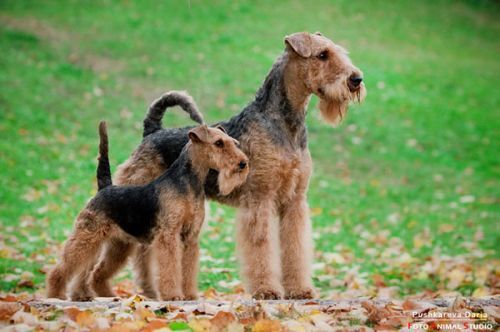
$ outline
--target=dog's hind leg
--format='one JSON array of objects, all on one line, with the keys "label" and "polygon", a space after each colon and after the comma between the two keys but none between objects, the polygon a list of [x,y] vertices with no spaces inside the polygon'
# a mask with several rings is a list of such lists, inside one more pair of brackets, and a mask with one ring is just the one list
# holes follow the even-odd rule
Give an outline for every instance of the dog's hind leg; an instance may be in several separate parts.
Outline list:
[{"label": "dog's hind leg", "polygon": [[90,281],[91,272],[93,268],[97,262],[97,254],[95,259],[88,263],[86,267],[76,276],[71,289],[70,295],[70,299],[74,301],[86,301],[90,300],[94,297],[94,293],[93,293],[89,283]]},{"label": "dog's hind leg", "polygon": [[107,241],[105,249],[101,258],[91,275],[90,280],[92,288],[99,297],[114,297],[115,295],[110,284],[110,280],[126,263],[128,258],[133,250],[134,246],[132,242],[117,237],[113,237]]},{"label": "dog's hind leg", "polygon": [[152,255],[153,257],[152,248],[150,245],[144,245],[140,244],[142,245],[137,246],[137,250],[133,256],[133,261],[135,277],[136,284],[142,289],[142,294],[147,297],[153,299],[157,299],[157,291],[155,285],[155,277],[153,274],[153,265]]},{"label": "dog's hind leg", "polygon": [[50,298],[56,298],[65,299],[67,285],[74,275],[81,273],[93,263],[100,250],[102,244],[109,230],[109,225],[100,224],[93,218],[93,214],[85,211],[80,214],[76,223],[75,230],[65,244],[60,262],[49,274],[47,278],[47,296]]}]

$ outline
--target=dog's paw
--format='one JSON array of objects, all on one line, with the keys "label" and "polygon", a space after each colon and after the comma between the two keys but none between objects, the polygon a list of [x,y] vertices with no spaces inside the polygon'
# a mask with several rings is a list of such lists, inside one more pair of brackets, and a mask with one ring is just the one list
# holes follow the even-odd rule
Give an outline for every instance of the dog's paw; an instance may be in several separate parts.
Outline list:
[{"label": "dog's paw", "polygon": [[189,301],[195,300],[198,299],[198,295],[196,294],[187,294],[184,296],[184,300]]},{"label": "dog's paw", "polygon": [[111,288],[94,288],[95,292],[96,293],[98,297],[117,297],[117,296],[113,291]]},{"label": "dog's paw", "polygon": [[93,296],[89,294],[72,294],[71,293],[70,298],[73,301],[79,302],[83,302],[92,301],[93,300]]},{"label": "dog's paw", "polygon": [[165,294],[167,295],[162,295],[161,298],[164,301],[180,301],[184,299],[185,298],[181,295],[177,294]]},{"label": "dog's paw", "polygon": [[148,299],[155,300],[159,299],[157,294],[156,291],[152,290],[148,290],[146,291],[142,291],[140,294]]},{"label": "dog's paw", "polygon": [[262,288],[255,291],[252,296],[254,299],[261,300],[277,300],[282,298],[282,294],[280,291],[266,288]]},{"label": "dog's paw", "polygon": [[292,299],[296,300],[303,299],[312,299],[316,297],[316,291],[311,287],[308,287],[300,289],[295,289],[287,290],[285,294],[285,298],[288,299]]}]

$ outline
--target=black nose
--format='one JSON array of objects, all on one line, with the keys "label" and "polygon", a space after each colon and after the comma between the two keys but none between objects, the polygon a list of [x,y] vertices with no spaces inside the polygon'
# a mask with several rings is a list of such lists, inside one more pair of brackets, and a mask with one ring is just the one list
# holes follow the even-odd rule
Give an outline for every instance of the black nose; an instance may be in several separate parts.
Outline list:
[{"label": "black nose", "polygon": [[239,168],[241,169],[245,169],[245,168],[247,164],[245,161],[241,161],[239,164]]},{"label": "black nose", "polygon": [[349,77],[349,82],[352,87],[357,88],[361,83],[363,79],[361,76],[355,75],[353,75]]}]

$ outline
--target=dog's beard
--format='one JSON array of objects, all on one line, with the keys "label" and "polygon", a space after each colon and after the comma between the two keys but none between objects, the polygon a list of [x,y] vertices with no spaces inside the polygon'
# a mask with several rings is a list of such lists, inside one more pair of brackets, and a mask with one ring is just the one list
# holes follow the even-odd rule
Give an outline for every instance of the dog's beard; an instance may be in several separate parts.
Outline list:
[{"label": "dog's beard", "polygon": [[351,92],[347,86],[342,80],[338,80],[336,83],[330,84],[322,88],[324,94],[320,97],[320,101],[318,106],[322,117],[327,123],[334,125],[338,125],[346,115],[350,102],[362,102],[366,95],[366,90],[363,83],[362,83],[357,91]]},{"label": "dog's beard", "polygon": [[238,171],[234,171],[226,169],[219,172],[218,178],[218,182],[219,192],[224,196],[229,194],[236,188],[243,184],[246,180],[248,174],[248,170]]}]

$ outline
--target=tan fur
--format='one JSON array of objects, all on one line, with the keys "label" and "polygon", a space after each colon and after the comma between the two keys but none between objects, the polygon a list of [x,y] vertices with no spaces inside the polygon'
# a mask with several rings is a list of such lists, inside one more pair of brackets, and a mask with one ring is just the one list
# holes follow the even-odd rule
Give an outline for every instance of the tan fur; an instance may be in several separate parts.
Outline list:
[{"label": "tan fur", "polygon": [[[132,255],[134,270],[136,274],[136,278],[138,285],[141,289],[143,295],[149,298],[154,299],[158,298],[157,291],[155,285],[157,284],[155,277],[156,273],[155,268],[156,267],[153,263],[153,252],[151,246],[146,244],[139,244],[136,249],[136,252]],[[122,260],[126,260],[126,256],[120,259]]]},{"label": "tan fur", "polygon": [[[291,60],[289,63],[285,76],[287,90],[287,94],[295,109],[304,109],[303,105],[308,103],[308,97],[312,92],[320,97],[319,109],[326,122],[333,124],[337,124],[345,115],[350,102],[360,102],[366,97],[366,90],[363,82],[359,87],[359,89],[351,91],[348,86],[347,82],[348,78],[352,75],[362,76],[362,72],[356,67],[352,63],[347,54],[347,51],[321,35],[316,34],[308,35],[308,46],[310,49],[310,56],[304,59],[301,55],[295,52],[290,52]],[[317,55],[322,52],[327,52],[328,58],[324,61],[320,60]]]},{"label": "tan fur", "polygon": [[[205,201],[203,193],[196,192],[178,193],[175,189],[163,185],[159,191],[160,210],[157,215],[156,227],[153,231],[154,237],[151,245],[141,257],[149,264],[151,255],[156,259],[158,270],[158,285],[157,289],[146,282],[143,287],[150,297],[156,298],[158,293],[160,300],[196,299],[198,295],[197,279],[199,250],[198,243],[200,230],[205,216]],[[75,230],[64,246],[61,261],[50,273],[47,279],[47,296],[65,299],[67,283],[77,274],[74,290],[69,293],[72,300],[88,300],[94,296],[93,290],[98,296],[115,296],[108,281],[124,264],[127,258],[140,243],[117,226],[113,220],[109,219],[102,212],[92,210],[89,205],[79,215],[75,224]],[[219,178],[219,185],[230,191],[243,183],[248,175],[248,167],[241,168],[240,163],[248,163],[247,156],[237,148],[236,141],[220,130],[203,125],[192,129],[189,134],[191,140],[186,148],[194,173],[204,182],[210,168],[226,174]],[[90,288],[87,279],[104,243],[106,243],[106,250],[90,277]],[[151,263],[145,267],[146,278],[152,282]],[[130,163],[122,169],[135,168],[134,163]],[[139,164],[148,158],[139,157]],[[129,180],[133,178],[124,176]]]},{"label": "tan fur", "polygon": [[[224,202],[241,208],[238,214],[238,248],[241,256],[242,272],[248,290],[256,298],[279,298],[283,289],[287,298],[311,298],[316,295],[311,282],[311,268],[313,247],[311,241],[311,225],[307,197],[309,178],[312,171],[312,161],[308,150],[293,150],[275,146],[264,129],[258,128],[250,128],[251,137],[241,137],[243,151],[250,157],[251,171],[246,183],[228,197]],[[362,76],[361,72],[350,62],[346,51],[323,36],[301,33],[286,42],[289,48],[289,58],[284,78],[287,96],[294,110],[306,110],[311,94],[317,94],[320,98],[319,108],[323,117],[327,122],[335,124],[345,116],[348,104],[353,101],[362,101],[366,94],[363,83],[356,89],[350,89],[346,81],[351,75]],[[279,219],[279,240],[272,240],[272,223]],[[329,59],[322,61],[317,57],[318,53],[327,51]],[[277,251],[270,241],[276,241],[282,251]],[[280,252],[281,265],[275,257],[275,252]]]},{"label": "tan fur", "polygon": [[[157,298],[156,288],[154,285],[154,278],[152,274],[151,262],[152,258],[151,247],[145,244],[136,244],[125,238],[117,238],[107,242],[103,255],[94,265],[99,264],[95,271],[95,278],[92,282],[93,289],[98,296],[103,297],[115,296],[109,283],[112,275],[125,264],[130,254],[130,250],[120,250],[127,244],[136,250],[133,256],[134,269],[139,286],[145,296],[153,299]],[[138,148],[126,162],[119,166],[114,176],[113,182],[117,185],[144,185],[152,181],[162,174],[167,168],[161,159],[150,146],[146,145]],[[86,270],[74,284],[74,289],[78,289],[78,293],[88,294],[86,284],[91,277],[90,271]]]},{"label": "tan fur", "polygon": [[[102,244],[109,235],[115,231],[115,227],[108,221],[104,215],[97,212],[84,209],[77,218],[75,224],[75,228],[72,234],[65,244],[60,262],[49,274],[47,278],[47,296],[50,298],[57,298],[66,299],[66,287],[72,276],[82,273],[86,270],[91,269],[95,260],[95,256],[99,254],[99,250]],[[78,291],[73,291],[72,293],[81,297],[81,289]],[[74,298],[78,300],[81,298]]]},{"label": "tan fur", "polygon": [[[237,219],[237,244],[238,252],[241,257],[243,277],[248,291],[256,298],[280,298],[283,294],[289,298],[312,298],[315,294],[311,279],[312,246],[311,239],[311,223],[308,213],[307,196],[308,184],[312,169],[311,157],[307,148],[294,148],[276,145],[264,128],[255,126],[246,131],[250,134],[240,137],[242,149],[249,157],[250,173],[246,182],[232,191],[229,195],[215,197],[217,201],[239,208]],[[293,109],[304,113],[312,94],[318,95],[320,113],[327,123],[338,124],[346,114],[348,105],[352,102],[361,102],[367,93],[363,82],[355,88],[347,84],[351,76],[362,76],[361,71],[352,64],[345,50],[320,34],[298,33],[285,38],[287,62],[284,74],[284,84],[287,97]],[[154,175],[162,172],[157,170],[167,166],[155,160],[155,154],[146,147],[144,153],[138,149],[126,163],[127,167],[120,168],[117,178],[124,183],[131,183],[135,179],[150,181]],[[327,52],[327,59],[321,60],[318,56],[323,52]],[[277,227],[279,234],[273,234]],[[290,137],[297,141],[299,137]],[[147,281],[141,284],[147,286]]]},{"label": "tan fur", "polygon": [[122,268],[127,261],[122,259],[123,256],[127,257],[135,247],[136,243],[127,236],[119,236],[108,239],[106,246],[106,260],[102,259],[97,265],[92,273],[91,284],[93,290],[101,297],[111,297],[115,295],[108,281],[110,277],[114,274],[114,272]]},{"label": "tan fur", "polygon": [[162,174],[167,168],[163,163],[161,157],[157,155],[154,149],[146,145],[138,148],[128,160],[119,166],[115,174],[113,182],[117,185],[143,185],[150,182]]}]

